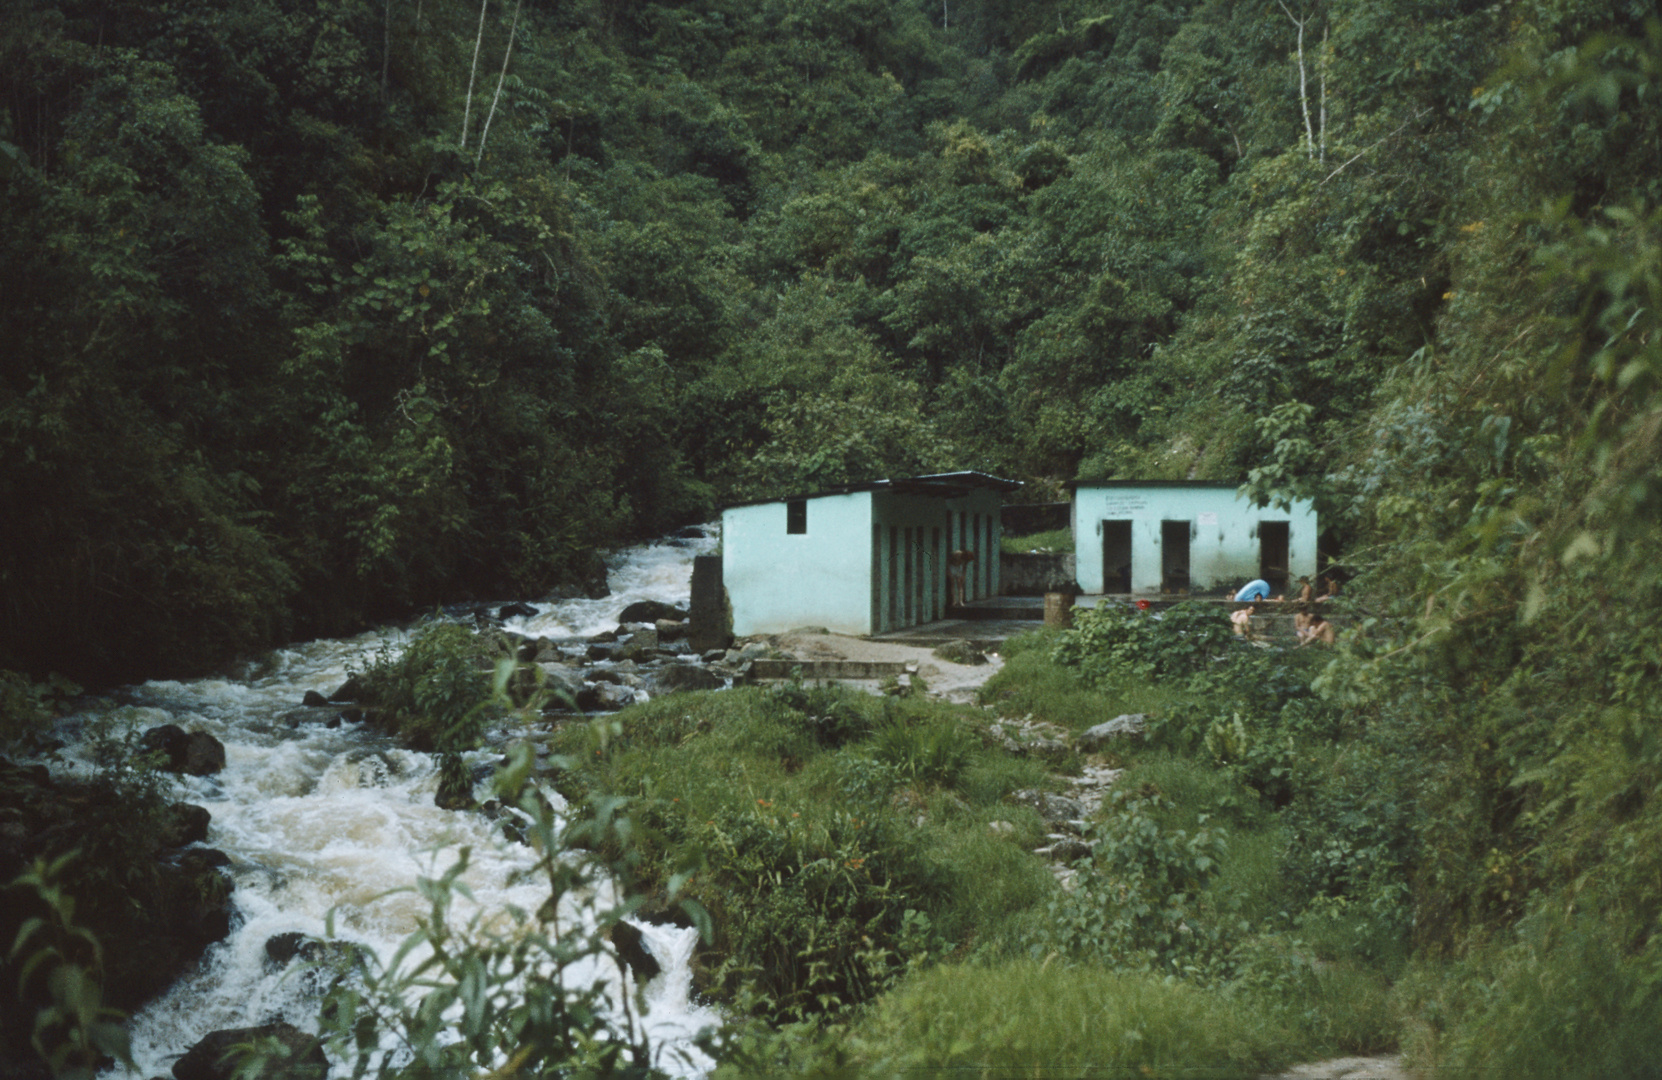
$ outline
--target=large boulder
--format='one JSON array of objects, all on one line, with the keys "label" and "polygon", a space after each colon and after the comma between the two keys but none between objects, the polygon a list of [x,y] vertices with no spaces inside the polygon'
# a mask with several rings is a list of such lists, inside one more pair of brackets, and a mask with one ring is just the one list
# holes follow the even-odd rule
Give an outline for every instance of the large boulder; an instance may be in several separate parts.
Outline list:
[{"label": "large boulder", "polygon": [[619,921],[611,929],[608,936],[616,952],[620,965],[626,971],[632,971],[637,985],[643,985],[662,972],[662,967],[644,945],[644,934],[640,929],[625,921]]},{"label": "large boulder", "polygon": [[177,724],[167,724],[146,730],[140,738],[140,747],[147,752],[159,752],[163,757],[163,768],[167,771],[202,776],[214,774],[222,770],[225,764],[225,751],[222,743],[210,734],[203,732],[186,733]]},{"label": "large boulder", "polygon": [[619,624],[638,623],[654,624],[659,620],[684,621],[688,618],[688,612],[667,603],[651,600],[645,600],[632,603],[625,607],[618,617]]},{"label": "large boulder", "polygon": [[286,1023],[278,1022],[257,1027],[227,1029],[211,1032],[192,1047],[174,1065],[172,1071],[176,1080],[230,1080],[236,1074],[240,1056],[236,1051],[238,1047],[250,1044],[267,1059],[255,1075],[262,1080],[326,1080],[329,1064],[317,1035],[309,1035]]},{"label": "large boulder", "polygon": [[202,841],[206,839],[212,814],[205,808],[194,804],[176,803],[168,808],[159,840],[163,847],[175,848]]}]

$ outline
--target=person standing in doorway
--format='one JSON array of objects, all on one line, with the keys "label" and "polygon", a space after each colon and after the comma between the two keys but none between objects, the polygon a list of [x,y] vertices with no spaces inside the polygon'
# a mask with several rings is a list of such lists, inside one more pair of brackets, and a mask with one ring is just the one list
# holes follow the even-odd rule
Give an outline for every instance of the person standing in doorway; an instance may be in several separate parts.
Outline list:
[{"label": "person standing in doorway", "polygon": [[952,605],[961,608],[967,606],[967,593],[966,586],[967,568],[975,562],[976,555],[973,549],[959,549],[952,551],[948,558],[948,573]]}]

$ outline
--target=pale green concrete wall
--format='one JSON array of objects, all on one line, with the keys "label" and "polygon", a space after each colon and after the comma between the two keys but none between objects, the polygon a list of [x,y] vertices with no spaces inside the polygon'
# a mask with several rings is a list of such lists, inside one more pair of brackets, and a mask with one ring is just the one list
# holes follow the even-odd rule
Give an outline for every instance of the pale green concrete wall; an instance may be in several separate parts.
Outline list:
[{"label": "pale green concrete wall", "polygon": [[965,577],[968,600],[998,595],[1001,493],[989,490],[958,498],[929,497],[882,490],[806,499],[806,533],[788,534],[786,501],[730,508],[723,513],[723,580],[733,612],[735,635],[774,634],[805,626],[822,626],[839,633],[868,635],[944,619],[950,601],[946,556],[961,547],[977,554]]},{"label": "pale green concrete wall", "polygon": [[989,491],[949,499],[879,491],[874,496],[873,532],[870,543],[873,556],[872,632],[883,632],[943,619],[950,599],[946,557],[956,549],[974,550],[976,558],[966,572],[966,598],[970,600],[998,594],[1001,493]]},{"label": "pale green concrete wall", "polygon": [[730,508],[722,517],[723,579],[732,608],[736,636],[779,633],[805,626],[821,626],[838,633],[861,635],[871,633],[871,492],[806,499],[806,533],[787,534],[785,501]]},{"label": "pale green concrete wall", "polygon": [[1257,527],[1263,522],[1285,522],[1288,526],[1288,569],[1291,581],[1317,573],[1317,518],[1310,500],[1296,501],[1290,511],[1256,506],[1237,496],[1235,487],[1187,486],[1160,487],[1096,486],[1080,483],[1075,490],[1073,517],[1078,583],[1086,593],[1102,593],[1105,588],[1102,523],[1106,520],[1131,520],[1132,592],[1159,593],[1162,582],[1162,521],[1185,521],[1189,525],[1190,546],[1189,579],[1194,591],[1212,591],[1242,584],[1259,576],[1261,553]]}]

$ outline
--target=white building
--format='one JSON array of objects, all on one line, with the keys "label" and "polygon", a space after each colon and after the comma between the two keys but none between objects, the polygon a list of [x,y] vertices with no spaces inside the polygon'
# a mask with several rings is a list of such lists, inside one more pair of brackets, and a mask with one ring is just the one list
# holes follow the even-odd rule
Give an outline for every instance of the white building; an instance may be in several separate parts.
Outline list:
[{"label": "white building", "polygon": [[734,634],[741,636],[784,632],[809,625],[851,635],[870,635],[943,619],[950,599],[946,557],[956,549],[975,552],[965,574],[967,600],[997,595],[999,588],[1000,509],[1005,495],[1021,484],[978,472],[960,472],[847,485],[809,495],[727,506],[722,517],[722,577],[732,612]]},{"label": "white building", "polygon": [[1314,579],[1317,572],[1317,516],[1310,500],[1295,500],[1290,510],[1257,506],[1238,495],[1235,485],[1185,482],[1077,481],[1070,485],[1074,490],[1072,527],[1075,544],[1077,581],[1085,594],[1223,591],[1262,577],[1279,594],[1303,575]]}]

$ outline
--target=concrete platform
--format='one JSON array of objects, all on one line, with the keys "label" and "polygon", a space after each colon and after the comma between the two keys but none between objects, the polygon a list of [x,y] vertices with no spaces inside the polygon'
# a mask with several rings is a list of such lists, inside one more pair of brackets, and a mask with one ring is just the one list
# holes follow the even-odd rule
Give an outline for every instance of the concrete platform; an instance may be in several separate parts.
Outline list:
[{"label": "concrete platform", "polygon": [[[964,608],[949,609],[950,618],[873,636],[868,640],[933,647],[955,640],[966,640],[990,648],[1013,636],[1039,628],[1043,625],[1044,596],[1001,596],[978,600]],[[1215,595],[1188,596],[1184,595],[1091,594],[1075,596],[1074,608],[1094,608],[1103,603],[1134,605],[1142,601],[1150,610],[1159,611],[1190,600],[1217,605],[1227,613],[1237,606],[1232,597]],[[1264,613],[1253,618],[1254,630],[1265,638],[1293,640],[1291,615]],[[1335,617],[1334,622],[1342,627],[1347,620]],[[1274,610],[1274,605],[1263,605],[1259,611]]]}]

